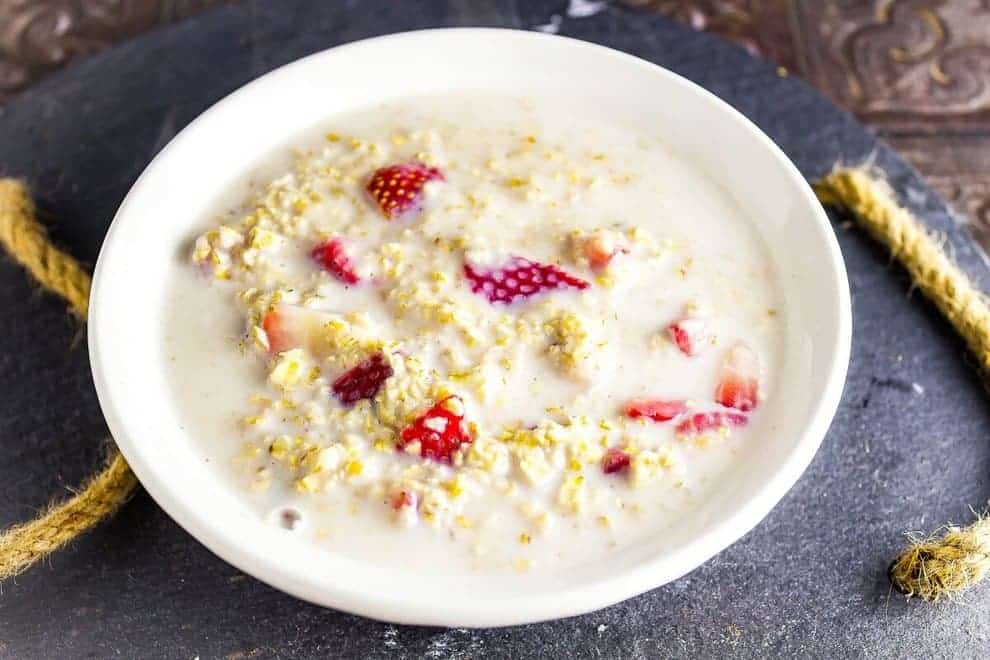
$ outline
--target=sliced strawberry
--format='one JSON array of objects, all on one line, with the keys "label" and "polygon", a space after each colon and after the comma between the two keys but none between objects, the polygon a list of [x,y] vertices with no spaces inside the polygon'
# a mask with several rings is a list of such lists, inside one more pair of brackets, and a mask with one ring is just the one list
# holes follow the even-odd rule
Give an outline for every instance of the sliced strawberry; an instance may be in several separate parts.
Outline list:
[{"label": "sliced strawberry", "polygon": [[676,426],[676,433],[683,435],[698,435],[716,429],[743,426],[748,422],[747,416],[739,413],[712,411],[697,413],[685,419]]},{"label": "sliced strawberry", "polygon": [[610,474],[618,472],[622,472],[628,470],[631,464],[631,456],[625,451],[621,449],[613,447],[606,452],[602,460],[602,469],[605,474]]},{"label": "sliced strawberry", "polygon": [[420,163],[412,163],[391,165],[377,170],[372,174],[366,187],[371,196],[375,199],[386,218],[393,219],[420,210],[422,202],[422,192],[426,183],[432,180],[446,180],[438,168],[426,166]]},{"label": "sliced strawberry", "polygon": [[356,284],[361,280],[354,268],[352,261],[346,251],[343,239],[334,237],[314,247],[311,253],[312,259],[325,270],[346,284]]},{"label": "sliced strawberry", "polygon": [[371,399],[375,397],[383,383],[394,374],[393,369],[385,357],[383,353],[379,352],[372,355],[337,378],[332,385],[332,391],[341,404],[348,407],[363,399]]},{"label": "sliced strawberry", "polygon": [[451,396],[437,403],[419,417],[402,431],[399,443],[399,448],[406,449],[413,443],[419,443],[419,453],[422,457],[445,463],[451,463],[453,454],[459,447],[472,441],[464,423],[463,414],[463,405],[459,397]]},{"label": "sliced strawberry", "polygon": [[719,383],[716,388],[715,397],[716,402],[726,407],[733,408],[746,412],[755,408],[759,400],[759,381],[760,365],[756,354],[745,343],[738,343],[730,350],[723,365]]},{"label": "sliced strawberry", "polygon": [[673,341],[683,354],[690,356],[698,355],[711,346],[712,334],[707,322],[703,319],[697,318],[686,318],[673,323],[668,327]]},{"label": "sliced strawberry", "polygon": [[319,347],[310,344],[316,344],[320,330],[325,323],[339,317],[335,314],[288,304],[280,304],[268,312],[262,320],[262,327],[268,339],[270,354],[276,354],[294,348],[301,348],[305,347],[315,349]]},{"label": "sliced strawberry", "polygon": [[569,274],[555,265],[537,263],[521,257],[512,257],[506,265],[488,270],[480,270],[469,264],[464,264],[464,273],[469,282],[472,291],[487,297],[489,302],[507,304],[533,296],[546,291],[567,288],[585,289],[591,286],[588,282]]},{"label": "sliced strawberry", "polygon": [[636,399],[627,404],[625,410],[626,416],[633,419],[646,417],[656,422],[666,422],[687,412],[688,408],[685,402],[678,400],[670,401],[646,399]]}]

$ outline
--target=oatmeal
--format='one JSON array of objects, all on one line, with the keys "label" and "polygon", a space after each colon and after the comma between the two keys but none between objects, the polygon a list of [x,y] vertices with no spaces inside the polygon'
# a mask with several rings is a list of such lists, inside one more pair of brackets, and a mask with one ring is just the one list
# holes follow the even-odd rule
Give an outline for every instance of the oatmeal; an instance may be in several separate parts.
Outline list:
[{"label": "oatmeal", "polygon": [[781,346],[775,273],[748,221],[722,190],[648,134],[588,119],[557,101],[453,96],[393,103],[335,120],[317,136],[303,138],[289,160],[278,157],[244,184],[183,254],[168,315],[168,352],[180,407],[205,456],[265,520],[331,550],[371,561],[401,563],[419,571],[554,571],[595,559],[661,531],[709,493],[742,446],[759,442],[761,403],[772,396]]}]

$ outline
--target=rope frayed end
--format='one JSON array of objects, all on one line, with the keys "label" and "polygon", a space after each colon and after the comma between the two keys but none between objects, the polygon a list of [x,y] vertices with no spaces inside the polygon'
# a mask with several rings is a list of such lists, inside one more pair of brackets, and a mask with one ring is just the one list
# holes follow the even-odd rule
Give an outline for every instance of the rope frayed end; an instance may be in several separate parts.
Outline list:
[{"label": "rope frayed end", "polygon": [[916,596],[927,601],[936,601],[959,594],[983,580],[990,569],[990,518],[982,517],[967,528],[949,527],[942,536],[916,541],[896,558],[887,573],[894,588],[909,597]]},{"label": "rope frayed end", "polygon": [[875,169],[869,162],[855,167],[835,167],[832,172],[818,180],[811,183],[812,188],[822,204],[851,210],[864,197],[877,199],[878,194],[887,199],[893,199],[895,195],[893,190],[885,179],[882,171]]}]

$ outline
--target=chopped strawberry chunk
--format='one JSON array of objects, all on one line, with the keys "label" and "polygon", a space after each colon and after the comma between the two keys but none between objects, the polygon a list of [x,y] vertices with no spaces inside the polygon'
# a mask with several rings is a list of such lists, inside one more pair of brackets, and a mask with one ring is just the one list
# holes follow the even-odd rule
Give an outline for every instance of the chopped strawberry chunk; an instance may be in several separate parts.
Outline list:
[{"label": "chopped strawberry chunk", "polygon": [[676,426],[676,433],[683,435],[694,435],[717,429],[742,426],[748,422],[747,416],[739,413],[713,411],[697,413],[685,419]]},{"label": "chopped strawberry chunk", "polygon": [[602,461],[602,469],[605,474],[610,474],[625,471],[629,469],[631,462],[631,456],[625,451],[615,447],[608,449]]},{"label": "chopped strawberry chunk", "polygon": [[672,339],[682,353],[688,356],[694,356],[700,354],[711,345],[712,334],[707,322],[703,319],[697,318],[686,318],[670,324],[669,329]]},{"label": "chopped strawberry chunk", "polygon": [[283,305],[270,310],[262,320],[262,327],[268,339],[269,347],[269,352],[273,354],[301,346],[306,342],[307,335],[305,326],[295,308]]},{"label": "chopped strawberry chunk", "polygon": [[600,229],[591,234],[583,236],[578,239],[578,249],[581,255],[586,259],[591,269],[598,271],[606,269],[610,264],[615,256],[621,253],[628,253],[629,249],[621,245],[615,237],[614,232],[607,232]]},{"label": "chopped strawberry chunk", "polygon": [[339,317],[334,313],[311,309],[289,304],[280,304],[269,311],[262,320],[262,327],[268,339],[268,353],[275,354],[294,348],[309,348],[319,353],[318,341],[321,328],[329,321]]},{"label": "chopped strawberry chunk", "polygon": [[400,490],[392,494],[388,502],[392,509],[394,522],[403,527],[410,527],[418,523],[418,498],[414,492],[404,490]]},{"label": "chopped strawberry chunk", "polygon": [[572,275],[554,265],[537,263],[521,257],[512,257],[506,265],[488,270],[479,270],[469,264],[464,264],[464,273],[473,292],[486,296],[492,304],[509,304],[547,291],[566,288],[587,289],[591,284]]},{"label": "chopped strawberry chunk", "polygon": [[399,443],[399,448],[406,449],[413,443],[419,443],[419,455],[443,463],[451,463],[453,453],[464,444],[470,443],[472,439],[465,426],[463,418],[463,405],[459,397],[451,396],[437,403],[419,417],[402,431]]},{"label": "chopped strawberry chunk", "polygon": [[428,181],[445,179],[440,169],[415,163],[397,164],[381,168],[374,172],[365,188],[375,200],[387,219],[394,219],[419,210],[422,203],[422,191]]},{"label": "chopped strawberry chunk", "polygon": [[393,369],[382,352],[378,352],[350,369],[334,381],[332,388],[335,397],[345,406],[353,406],[358,400],[374,398],[385,381],[394,374]]},{"label": "chopped strawberry chunk", "polygon": [[346,284],[352,285],[358,283],[360,279],[345,248],[343,239],[335,237],[315,246],[311,252],[312,259],[325,270]]},{"label": "chopped strawberry chunk", "polygon": [[666,422],[685,413],[688,409],[684,401],[676,400],[672,401],[641,399],[636,399],[628,403],[625,409],[626,416],[633,419],[646,417],[656,422]]},{"label": "chopped strawberry chunk", "polygon": [[617,251],[607,251],[599,244],[595,242],[590,242],[586,247],[586,256],[588,257],[591,268],[595,270],[601,270],[607,268]]},{"label": "chopped strawberry chunk", "polygon": [[417,500],[415,493],[402,490],[394,493],[391,498],[390,504],[393,509],[397,511],[405,507],[409,507],[416,508]]},{"label": "chopped strawberry chunk", "polygon": [[739,343],[732,348],[723,363],[721,376],[715,392],[715,398],[716,402],[726,407],[733,408],[746,412],[755,408],[759,400],[759,381],[760,365],[756,354],[745,343]]}]

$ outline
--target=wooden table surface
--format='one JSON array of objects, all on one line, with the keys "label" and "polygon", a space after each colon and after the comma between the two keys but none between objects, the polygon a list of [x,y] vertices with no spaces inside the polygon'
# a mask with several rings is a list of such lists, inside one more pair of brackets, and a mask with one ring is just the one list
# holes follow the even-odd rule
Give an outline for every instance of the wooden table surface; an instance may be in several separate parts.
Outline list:
[{"label": "wooden table surface", "polygon": [[[968,224],[983,248],[990,253],[990,0],[625,0],[625,4],[638,10],[662,13],[697,29],[714,32],[800,76],[876,130],[919,171]],[[161,24],[179,20],[195,20],[194,15],[226,0],[0,0],[0,102],[18,93],[51,70]],[[592,6],[590,0],[561,0],[561,12]]]}]

